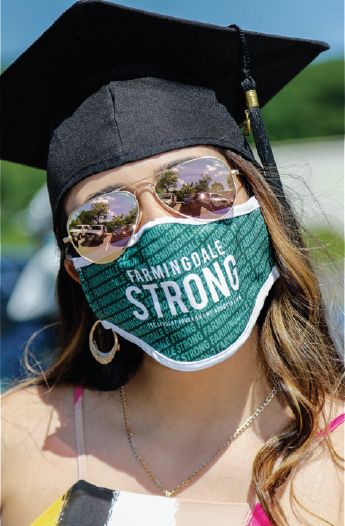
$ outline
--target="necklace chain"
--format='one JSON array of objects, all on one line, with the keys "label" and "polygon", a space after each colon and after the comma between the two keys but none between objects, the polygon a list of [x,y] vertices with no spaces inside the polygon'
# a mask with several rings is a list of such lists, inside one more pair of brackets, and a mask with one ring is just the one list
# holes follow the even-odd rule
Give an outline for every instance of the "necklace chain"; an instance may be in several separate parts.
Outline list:
[{"label": "necklace chain", "polygon": [[136,447],[130,425],[127,413],[125,391],[124,385],[120,390],[121,401],[122,403],[125,421],[126,431],[130,447],[135,457],[145,470],[148,475],[156,486],[165,497],[172,497],[186,487],[192,479],[196,476],[221,453],[229,447],[231,443],[235,440],[248,428],[267,406],[276,394],[276,388],[273,389],[259,408],[246,420],[242,426],[237,429],[233,435],[207,458],[187,479],[170,491],[164,488],[163,486],[151,472]]}]

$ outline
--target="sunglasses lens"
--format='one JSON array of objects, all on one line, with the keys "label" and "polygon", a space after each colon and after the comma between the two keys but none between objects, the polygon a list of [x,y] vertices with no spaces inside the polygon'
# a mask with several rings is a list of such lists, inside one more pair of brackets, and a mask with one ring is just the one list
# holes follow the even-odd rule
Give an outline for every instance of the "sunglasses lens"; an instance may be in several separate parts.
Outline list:
[{"label": "sunglasses lens", "polygon": [[68,223],[68,232],[74,247],[81,256],[92,262],[102,264],[116,260],[123,252],[127,246],[133,234],[138,213],[138,209],[136,200],[132,194],[120,191],[102,195],[91,200],[74,212],[70,217]]},{"label": "sunglasses lens", "polygon": [[236,197],[236,188],[233,177],[229,168],[223,161],[213,158],[202,158],[198,159],[193,159],[164,172],[159,178],[156,184],[156,192],[158,196],[164,204],[169,206],[178,212],[187,216],[193,217],[205,220],[212,220],[219,219],[227,214],[229,210],[233,207]]}]

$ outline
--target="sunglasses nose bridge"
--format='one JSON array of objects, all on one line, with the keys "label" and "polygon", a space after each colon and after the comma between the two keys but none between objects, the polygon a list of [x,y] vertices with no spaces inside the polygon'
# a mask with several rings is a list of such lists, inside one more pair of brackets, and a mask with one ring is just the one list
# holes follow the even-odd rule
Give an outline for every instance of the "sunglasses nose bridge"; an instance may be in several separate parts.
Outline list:
[{"label": "sunglasses nose bridge", "polygon": [[149,182],[145,182],[143,183],[133,191],[133,195],[134,195],[136,199],[136,193],[140,190],[146,187],[147,186],[151,187],[151,188],[153,192],[151,193],[154,193],[154,188],[155,190],[154,184],[153,184]]},{"label": "sunglasses nose bridge", "polygon": [[[139,224],[142,217],[148,215],[148,209],[152,212],[151,208],[152,204],[151,198],[157,201],[157,195],[155,189],[155,183],[145,182],[142,184],[133,191],[133,195],[137,201],[138,207],[138,212],[140,216],[138,219],[137,224]],[[145,195],[145,189],[149,188],[149,192],[150,196]],[[141,191],[144,191],[142,196]],[[137,191],[139,193],[137,196]],[[149,201],[146,200],[149,198]]]}]

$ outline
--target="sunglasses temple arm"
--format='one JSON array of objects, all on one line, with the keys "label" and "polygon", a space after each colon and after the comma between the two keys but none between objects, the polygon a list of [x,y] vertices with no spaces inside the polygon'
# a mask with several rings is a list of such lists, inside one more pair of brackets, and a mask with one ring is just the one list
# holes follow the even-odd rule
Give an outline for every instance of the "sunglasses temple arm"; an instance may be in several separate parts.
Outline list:
[{"label": "sunglasses temple arm", "polygon": [[142,213],[139,209],[137,220],[136,220],[134,232],[137,232],[137,228],[139,224],[140,225],[141,220],[142,216]]}]

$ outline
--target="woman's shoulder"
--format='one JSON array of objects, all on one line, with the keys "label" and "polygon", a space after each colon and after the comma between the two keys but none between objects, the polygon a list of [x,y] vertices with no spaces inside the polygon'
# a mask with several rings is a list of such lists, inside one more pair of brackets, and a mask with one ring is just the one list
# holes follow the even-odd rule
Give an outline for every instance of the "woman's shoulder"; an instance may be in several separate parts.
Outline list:
[{"label": "woman's shoulder", "polygon": [[65,385],[58,386],[53,389],[49,389],[45,386],[35,386],[34,385],[24,388],[11,390],[3,395],[1,403],[2,410],[1,414],[2,422],[5,427],[14,427],[19,433],[25,429],[32,427],[36,427],[42,419],[53,411],[58,409],[65,414],[70,413],[73,408],[73,387]]},{"label": "woman's shoulder", "polygon": [[1,412],[2,440],[2,458],[3,462],[9,457],[13,455],[19,455],[21,450],[28,451],[35,447],[37,450],[41,450],[50,430],[59,426],[63,422],[69,422],[73,416],[73,388],[69,386],[60,386],[50,390],[44,386],[32,386],[21,389],[16,389],[2,395]]},{"label": "woman's shoulder", "polygon": [[310,462],[307,459],[306,466],[311,465],[315,462],[319,467],[323,466],[322,472],[324,477],[326,472],[333,473],[342,473],[339,482],[344,485],[343,469],[344,463],[345,443],[344,445],[345,427],[344,401],[336,399],[332,400],[326,400],[325,406],[319,418],[319,431],[310,455]]},{"label": "woman's shoulder", "polygon": [[[75,447],[75,401],[76,385],[58,385],[50,389],[43,385],[37,386],[32,385],[27,387],[10,391],[2,396],[1,412],[2,430],[2,447],[4,453],[17,452],[22,448],[34,447],[38,450],[44,451],[48,444],[56,453],[63,442]],[[86,395],[87,406],[92,410],[105,398],[104,393],[87,389],[82,392]],[[55,439],[54,445],[50,442]]]},{"label": "woman's shoulder", "polygon": [[[77,479],[77,468],[74,424],[74,386],[58,386],[51,390],[43,386],[31,386],[25,388],[12,390],[2,396],[2,409],[1,413],[2,427],[2,517],[5,524],[25,524],[28,519],[24,517],[21,511],[21,503],[25,501],[32,503],[27,505],[27,512],[33,520],[47,507],[46,503],[51,504]],[[41,491],[44,483],[44,495]]]},{"label": "woman's shoulder", "polygon": [[[345,406],[344,401],[337,399],[332,400],[326,399],[325,406],[319,420],[319,429],[318,438],[321,442],[320,443],[324,449],[327,444],[331,446],[331,452],[338,454],[344,460],[345,446],[344,440],[345,434]],[[326,440],[328,436],[330,440]]]},{"label": "woman's shoulder", "polygon": [[[297,524],[304,524],[304,521],[317,525],[326,523],[318,518],[319,516],[335,525],[343,524],[344,488],[344,440],[345,432],[344,405],[343,401],[334,401],[330,404],[327,400],[324,410],[319,419],[319,432],[308,454],[293,473],[281,499],[283,505],[288,511],[288,523],[295,524],[296,518],[293,509],[298,516]],[[300,502],[307,511],[304,512],[300,506],[296,506],[296,502]],[[290,499],[293,494],[296,498],[295,504]]]}]

